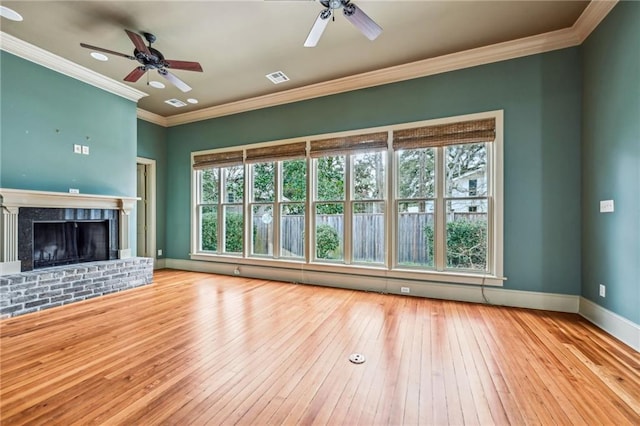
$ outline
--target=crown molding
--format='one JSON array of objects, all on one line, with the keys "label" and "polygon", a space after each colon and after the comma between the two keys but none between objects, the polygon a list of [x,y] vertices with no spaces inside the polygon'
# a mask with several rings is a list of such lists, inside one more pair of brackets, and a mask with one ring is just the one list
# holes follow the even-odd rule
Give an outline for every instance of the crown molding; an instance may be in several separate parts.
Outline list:
[{"label": "crown molding", "polygon": [[100,74],[24,41],[4,32],[0,31],[0,49],[12,54],[70,77],[135,102],[148,94]]},{"label": "crown molding", "polygon": [[[377,70],[289,90],[214,106],[195,111],[166,117],[138,108],[137,113],[138,118],[164,127],[169,127],[290,103],[377,86],[488,64],[580,45],[616,5],[619,0],[592,0],[572,27],[515,40]],[[136,102],[147,94],[115,80],[111,79],[0,31],[0,48],[8,52],[76,79]]]},{"label": "crown molding", "polygon": [[144,120],[151,123],[156,124],[163,127],[168,127],[166,117],[156,114],[140,108],[137,108],[137,118]]},{"label": "crown molding", "polygon": [[583,12],[573,25],[572,28],[579,40],[580,44],[584,42],[586,39],[595,29],[613,8],[618,2],[618,0],[592,0],[587,6]]},{"label": "crown molding", "polygon": [[289,103],[402,81],[526,56],[579,45],[579,40],[572,27],[551,32],[432,58],[323,82],[298,88],[234,102],[167,117],[167,126],[174,126]]}]

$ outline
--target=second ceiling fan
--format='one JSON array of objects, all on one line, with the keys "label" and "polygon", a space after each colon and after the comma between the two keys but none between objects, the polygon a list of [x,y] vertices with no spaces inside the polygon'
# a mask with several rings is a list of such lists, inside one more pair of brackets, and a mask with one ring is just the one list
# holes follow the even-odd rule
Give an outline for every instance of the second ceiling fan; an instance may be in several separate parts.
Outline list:
[{"label": "second ceiling fan", "polygon": [[327,25],[335,10],[342,8],[344,16],[370,40],[376,39],[382,32],[382,28],[357,6],[348,0],[319,0],[325,9],[321,11],[314,24],[304,44],[305,47],[315,47],[322,35]]}]

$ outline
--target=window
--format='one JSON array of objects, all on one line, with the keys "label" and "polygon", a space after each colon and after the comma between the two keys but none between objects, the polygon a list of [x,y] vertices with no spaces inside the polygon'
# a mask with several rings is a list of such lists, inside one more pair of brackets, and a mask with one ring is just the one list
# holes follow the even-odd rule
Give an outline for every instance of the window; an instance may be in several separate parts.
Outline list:
[{"label": "window", "polygon": [[275,173],[276,163],[272,161],[252,164],[250,167],[251,171],[252,188],[251,195],[252,199],[250,205],[252,229],[252,235],[251,254],[256,255],[273,256],[273,225],[275,194]]},{"label": "window", "polygon": [[291,143],[267,144],[193,155],[194,193],[192,259],[224,261],[225,256],[241,257],[243,263],[278,261],[308,264],[304,268],[366,275],[371,268],[386,270],[385,276],[450,282],[502,284],[502,112],[492,112],[388,127],[373,133],[367,131]]},{"label": "window", "polygon": [[315,187],[313,201],[315,232],[314,260],[342,263],[384,264],[387,248],[385,243],[386,153],[388,142],[388,132],[375,133],[320,140],[311,142],[311,156],[314,157]]},{"label": "window", "polygon": [[397,203],[397,264],[403,266],[434,267],[434,221],[436,184],[435,171],[435,165],[436,157],[434,148],[403,149],[397,152],[397,184],[396,193],[398,198]]},{"label": "window", "polygon": [[280,256],[283,258],[290,258],[300,260],[305,259],[305,246],[306,203],[307,185],[307,163],[306,159],[292,159],[280,162],[281,189],[280,198]]},{"label": "window", "polygon": [[469,196],[476,196],[477,194],[477,188],[478,180],[476,179],[469,179],[468,182],[468,192]]},{"label": "window", "polygon": [[386,188],[386,151],[356,153],[351,156],[352,184],[351,210],[352,214],[352,261],[358,263],[384,264],[386,247],[385,240],[385,225],[386,219],[385,210]]},{"label": "window", "polygon": [[396,152],[398,176],[396,192],[398,197],[397,245],[398,251],[397,264],[403,266],[432,268],[437,271],[466,270],[487,273],[492,272],[489,262],[489,229],[488,156],[490,143],[495,140],[495,119],[482,119],[401,130],[394,133],[394,148]]},{"label": "window", "polygon": [[315,217],[315,259],[339,261],[344,260],[344,220],[346,192],[345,187],[346,165],[345,166],[346,156],[328,156],[313,160],[316,177],[316,187],[314,207]]}]

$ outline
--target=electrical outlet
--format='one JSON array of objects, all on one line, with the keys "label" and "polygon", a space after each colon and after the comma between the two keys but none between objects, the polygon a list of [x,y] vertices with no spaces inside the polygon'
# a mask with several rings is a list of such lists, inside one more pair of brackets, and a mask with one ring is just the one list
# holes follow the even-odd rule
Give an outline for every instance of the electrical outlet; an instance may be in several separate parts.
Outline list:
[{"label": "electrical outlet", "polygon": [[234,275],[240,275],[240,271],[239,267],[236,267],[234,271],[233,270]]},{"label": "electrical outlet", "polygon": [[401,287],[400,289],[401,293],[404,293],[409,294],[410,292],[410,288],[408,287]]},{"label": "electrical outlet", "polygon": [[157,255],[160,256],[162,256],[163,252],[163,251],[162,249],[158,249],[157,251]]},{"label": "electrical outlet", "polygon": [[612,200],[604,200],[600,201],[600,211],[601,213],[608,212],[614,212],[614,201]]},{"label": "electrical outlet", "polygon": [[89,155],[89,146],[82,146],[82,154],[87,155]]},{"label": "electrical outlet", "polygon": [[82,152],[82,146],[78,144],[74,144],[73,147],[73,152],[77,154],[81,154]]},{"label": "electrical outlet", "polygon": [[602,284],[599,284],[599,296],[605,298],[606,296],[606,286]]},{"label": "electrical outlet", "polygon": [[69,193],[74,194],[79,194],[79,189],[75,188],[69,188]]}]

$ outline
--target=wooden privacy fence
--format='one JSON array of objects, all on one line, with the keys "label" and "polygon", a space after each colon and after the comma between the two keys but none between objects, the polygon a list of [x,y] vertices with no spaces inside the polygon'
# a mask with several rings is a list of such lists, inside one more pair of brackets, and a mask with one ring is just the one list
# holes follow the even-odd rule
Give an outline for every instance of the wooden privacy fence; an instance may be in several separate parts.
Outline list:
[{"label": "wooden privacy fence", "polygon": [[[429,265],[433,263],[430,257],[433,252],[429,246],[434,243],[429,236],[434,234],[425,232],[426,227],[433,227],[433,213],[409,212],[411,213],[398,213],[397,247],[399,264],[406,264]],[[372,262],[383,263],[385,258],[385,246],[384,239],[385,219],[383,214],[365,213],[354,215],[352,225],[354,238],[352,244],[353,260],[357,262]],[[281,243],[284,256],[304,257],[304,239],[305,217],[301,215],[289,215],[281,218]],[[269,235],[272,226],[257,218],[253,223],[255,235],[254,248],[255,253],[268,253]],[[344,219],[342,215],[317,215],[316,220],[316,226],[326,224],[335,230],[338,237],[342,240],[344,229]],[[472,213],[453,213],[453,220],[465,219],[470,221],[486,219],[486,213],[470,212]]]}]

